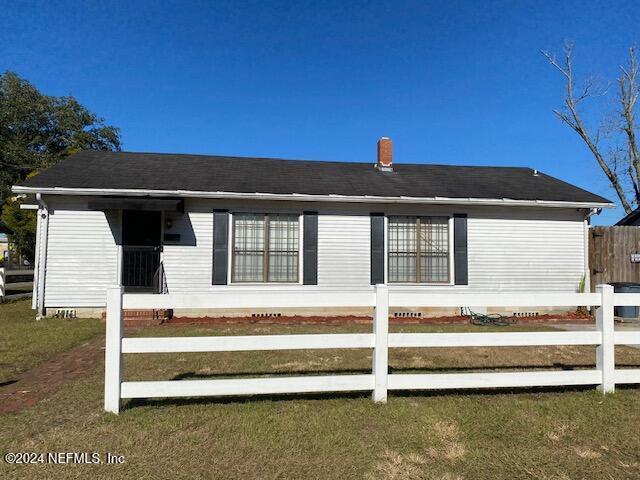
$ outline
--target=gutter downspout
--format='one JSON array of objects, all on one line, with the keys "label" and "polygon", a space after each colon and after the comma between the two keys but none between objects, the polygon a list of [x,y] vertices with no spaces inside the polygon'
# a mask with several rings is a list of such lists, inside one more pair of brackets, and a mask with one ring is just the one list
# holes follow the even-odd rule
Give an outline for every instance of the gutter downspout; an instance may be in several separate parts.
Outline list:
[{"label": "gutter downspout", "polygon": [[41,252],[42,236],[41,224],[40,207],[36,205],[36,234],[35,245],[33,287],[32,302],[31,309],[36,311],[38,304],[38,284],[40,265]]},{"label": "gutter downspout", "polygon": [[46,268],[48,237],[49,211],[49,208],[39,192],[35,195],[39,205],[40,226],[42,231],[40,240],[40,244],[38,264],[37,293],[38,291],[37,306],[37,315],[36,317],[38,320],[44,317],[44,296]]},{"label": "gutter downspout", "polygon": [[589,248],[589,241],[590,219],[592,216],[601,214],[602,208],[591,208],[585,217],[584,222],[584,264],[585,272],[584,270],[585,285],[584,289],[586,293],[591,293],[591,272],[589,259],[590,255]]}]

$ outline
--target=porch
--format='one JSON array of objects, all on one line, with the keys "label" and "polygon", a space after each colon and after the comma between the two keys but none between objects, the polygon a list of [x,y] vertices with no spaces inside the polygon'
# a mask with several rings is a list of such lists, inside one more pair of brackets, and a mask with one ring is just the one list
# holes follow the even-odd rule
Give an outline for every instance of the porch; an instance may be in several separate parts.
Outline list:
[{"label": "porch", "polygon": [[119,221],[118,230],[114,235],[121,248],[121,253],[119,257],[119,282],[127,293],[149,293],[160,294],[168,292],[163,262],[163,249],[165,240],[175,240],[176,235],[164,231],[172,225],[167,212],[176,212],[181,215],[184,211],[184,201],[180,199],[172,199],[143,197],[139,198],[123,197],[99,197],[88,202],[89,209],[107,212],[116,212]]}]

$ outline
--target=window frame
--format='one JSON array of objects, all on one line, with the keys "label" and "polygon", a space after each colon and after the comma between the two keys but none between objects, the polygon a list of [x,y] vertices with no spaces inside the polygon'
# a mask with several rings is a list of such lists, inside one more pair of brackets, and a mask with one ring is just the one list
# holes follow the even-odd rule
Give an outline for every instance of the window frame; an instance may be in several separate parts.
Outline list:
[{"label": "window frame", "polygon": [[[427,215],[414,213],[410,214],[398,213],[399,214],[385,215],[385,278],[387,283],[393,285],[445,286],[450,286],[455,285],[454,274],[455,269],[453,219],[453,215],[449,214],[433,214]],[[447,218],[447,280],[443,281],[419,281],[420,275],[420,249],[419,232],[420,224],[419,222],[421,218],[437,218],[435,217]],[[391,253],[389,240],[391,227],[391,220],[395,217],[406,217],[416,219],[413,225],[416,230],[416,252],[415,256],[416,262],[416,271],[415,280],[411,281],[394,281],[390,280],[390,255]]]},{"label": "window frame", "polygon": [[[302,261],[302,246],[303,242],[302,215],[298,212],[283,211],[281,212],[270,211],[266,212],[246,211],[243,210],[230,213],[229,246],[229,262],[230,266],[228,276],[228,283],[242,285],[293,285],[301,283]],[[296,251],[296,271],[295,280],[287,281],[268,281],[268,273],[270,252],[269,247],[269,217],[277,216],[282,215],[296,217],[297,227],[298,244]],[[235,244],[236,236],[236,221],[238,216],[245,214],[257,215],[262,216],[263,228],[264,228],[262,258],[263,258],[263,280],[235,280],[234,277],[236,266]]]}]

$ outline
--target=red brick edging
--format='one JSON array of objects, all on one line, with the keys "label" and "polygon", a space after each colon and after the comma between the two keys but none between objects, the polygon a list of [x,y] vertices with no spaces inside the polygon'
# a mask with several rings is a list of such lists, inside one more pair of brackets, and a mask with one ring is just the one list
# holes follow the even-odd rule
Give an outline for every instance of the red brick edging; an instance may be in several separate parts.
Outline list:
[{"label": "red brick edging", "polygon": [[0,388],[0,414],[13,413],[23,410],[54,394],[70,381],[84,375],[94,369],[104,355],[104,336],[100,336],[57,356],[26,372],[16,382]]}]

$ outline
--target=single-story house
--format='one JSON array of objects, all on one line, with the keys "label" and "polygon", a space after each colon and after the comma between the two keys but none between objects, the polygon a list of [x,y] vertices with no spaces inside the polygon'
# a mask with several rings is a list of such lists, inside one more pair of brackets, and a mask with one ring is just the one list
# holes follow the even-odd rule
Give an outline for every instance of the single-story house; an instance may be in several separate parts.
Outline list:
[{"label": "single-story house", "polygon": [[[131,292],[186,293],[287,290],[293,293],[307,289],[366,289],[381,282],[396,290],[504,292],[576,292],[588,271],[588,218],[613,202],[531,168],[393,163],[391,139],[383,137],[378,143],[378,162],[303,161],[261,158],[95,151],[80,152],[12,189],[38,208],[37,256],[34,306],[47,315],[59,309],[77,309],[77,315],[100,314],[105,307],[105,288],[119,284]],[[241,312],[212,312],[217,315],[248,315],[251,309]],[[342,309],[324,313],[348,313]]]}]

